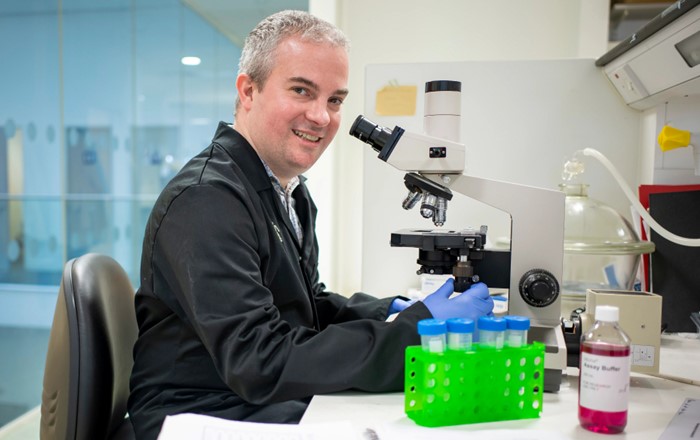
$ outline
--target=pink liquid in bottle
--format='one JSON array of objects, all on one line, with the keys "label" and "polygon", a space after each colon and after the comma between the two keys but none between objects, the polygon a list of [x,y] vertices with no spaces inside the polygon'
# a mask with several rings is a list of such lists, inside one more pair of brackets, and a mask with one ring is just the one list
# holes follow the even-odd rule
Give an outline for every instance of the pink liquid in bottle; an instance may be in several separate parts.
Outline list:
[{"label": "pink liquid in bottle", "polygon": [[[623,432],[627,423],[628,411],[607,411],[588,408],[581,405],[579,400],[579,406],[578,415],[579,421],[582,427],[590,431],[598,433],[614,434]],[[583,363],[583,353],[589,353],[593,355],[608,357],[628,358],[630,354],[630,347],[623,345],[613,345],[589,344],[584,342],[581,346],[582,360]],[[580,400],[581,392],[581,381],[579,381],[579,398]],[[580,368],[585,368],[582,364]]]}]

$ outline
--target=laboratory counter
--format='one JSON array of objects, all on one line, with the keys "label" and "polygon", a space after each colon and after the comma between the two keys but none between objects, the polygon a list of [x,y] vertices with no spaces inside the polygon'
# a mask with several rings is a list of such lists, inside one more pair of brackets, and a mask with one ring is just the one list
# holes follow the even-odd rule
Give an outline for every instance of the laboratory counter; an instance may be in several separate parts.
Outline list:
[{"label": "laboratory counter", "polygon": [[[448,427],[426,428],[417,425],[404,414],[404,393],[377,394],[356,392],[346,392],[329,395],[318,395],[313,398],[301,422],[302,425],[325,424],[336,426],[334,422],[348,422],[357,429],[373,428],[378,434],[365,435],[366,439],[383,440],[440,440],[463,439],[468,431],[470,440],[513,440],[611,439],[658,440],[679,440],[697,438],[700,428],[700,414],[695,414],[693,424],[698,432],[691,438],[692,433],[668,435],[667,427],[686,399],[700,399],[700,339],[695,335],[661,335],[661,360],[659,377],[634,373],[631,382],[628,424],[624,433],[611,436],[589,432],[579,426],[577,417],[578,369],[568,368],[558,393],[543,393],[543,412],[539,418],[461,425]],[[0,439],[5,440],[39,439],[40,408],[36,407],[19,419],[0,429]]]},{"label": "laboratory counter", "polygon": [[[433,428],[420,427],[404,413],[404,393],[375,394],[351,392],[314,396],[301,424],[346,420],[357,426],[390,433],[389,438],[420,439],[451,438],[459,433],[472,432],[478,439],[480,431],[484,438],[555,439],[602,439],[607,435],[590,432],[579,426],[577,414],[578,386],[578,368],[568,368],[562,380],[561,388],[558,393],[544,393],[542,414],[539,418],[472,424]],[[662,335],[660,372],[658,376],[632,373],[627,427],[624,433],[608,437],[617,439],[656,440],[662,436],[676,414],[687,399],[700,399],[700,338],[675,335]],[[690,433],[685,437],[678,434],[666,438],[676,440],[693,438]],[[695,420],[700,424],[700,413]]]}]

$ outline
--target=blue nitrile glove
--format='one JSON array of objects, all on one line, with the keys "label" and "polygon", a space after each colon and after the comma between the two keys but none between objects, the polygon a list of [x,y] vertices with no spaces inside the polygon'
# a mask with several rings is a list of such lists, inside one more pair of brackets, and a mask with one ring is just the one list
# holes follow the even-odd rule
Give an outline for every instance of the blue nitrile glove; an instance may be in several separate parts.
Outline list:
[{"label": "blue nitrile glove", "polygon": [[417,301],[415,300],[407,300],[397,297],[391,304],[388,311],[388,315],[401,312],[402,311]]},{"label": "blue nitrile glove", "polygon": [[469,318],[475,321],[481,316],[487,315],[493,311],[494,304],[487,287],[484,283],[478,283],[474,284],[466,291],[450,299],[450,295],[454,292],[454,281],[451,277],[442,286],[422,300],[433,316],[433,318],[444,320],[452,318]]}]

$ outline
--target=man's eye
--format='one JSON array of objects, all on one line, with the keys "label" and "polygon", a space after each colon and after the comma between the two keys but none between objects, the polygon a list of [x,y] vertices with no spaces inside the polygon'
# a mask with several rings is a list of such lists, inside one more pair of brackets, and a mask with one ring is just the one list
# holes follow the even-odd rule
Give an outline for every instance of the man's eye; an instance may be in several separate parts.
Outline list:
[{"label": "man's eye", "polygon": [[342,105],[343,103],[343,99],[339,98],[332,98],[328,101],[332,104],[337,105]]},{"label": "man's eye", "polygon": [[296,93],[302,95],[308,94],[307,90],[305,88],[301,87],[293,87],[292,90]]}]

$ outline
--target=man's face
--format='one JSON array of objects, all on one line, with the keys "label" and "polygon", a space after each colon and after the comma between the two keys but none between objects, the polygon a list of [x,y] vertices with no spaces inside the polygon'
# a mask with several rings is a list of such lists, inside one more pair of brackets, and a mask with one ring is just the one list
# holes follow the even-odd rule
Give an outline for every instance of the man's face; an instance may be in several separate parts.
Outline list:
[{"label": "man's face", "polygon": [[[335,136],[340,123],[341,105],[347,94],[348,66],[348,57],[345,49],[322,44],[303,42],[294,36],[283,41],[276,50],[273,69],[263,87],[249,82],[250,87],[243,89],[247,95],[241,101],[246,110],[245,121],[235,126],[251,143],[257,152],[284,185],[292,178],[308,170],[318,159]],[[239,78],[239,95],[241,90]]]}]

